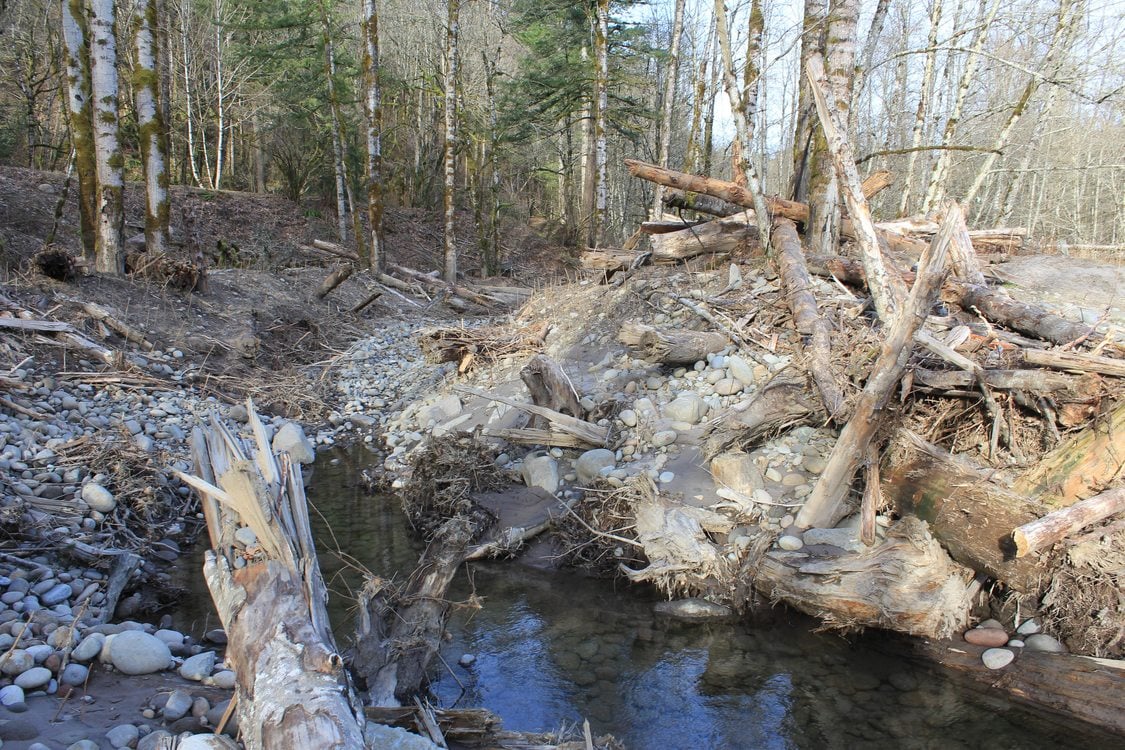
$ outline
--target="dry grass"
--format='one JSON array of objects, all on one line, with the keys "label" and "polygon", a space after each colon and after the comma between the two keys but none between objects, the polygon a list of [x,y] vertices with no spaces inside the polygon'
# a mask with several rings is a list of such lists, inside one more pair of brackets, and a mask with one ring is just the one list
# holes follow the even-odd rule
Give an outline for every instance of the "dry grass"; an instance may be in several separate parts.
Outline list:
[{"label": "dry grass", "polygon": [[470,518],[479,535],[495,522],[495,516],[474,499],[474,494],[501,489],[511,482],[495,463],[492,450],[469,435],[459,434],[430,439],[413,457],[411,474],[401,493],[404,510],[414,528],[428,538],[447,520],[460,516]]},{"label": "dry grass", "polygon": [[[555,532],[564,551],[560,557],[564,564],[587,569],[601,575],[621,575],[619,564],[623,563],[634,568],[647,566],[648,561],[640,547],[636,544],[634,504],[643,497],[636,483],[629,483],[621,487],[615,487],[604,479],[597,479],[585,492],[584,498],[573,507],[571,513],[556,521]],[[633,545],[622,540],[632,540]]]},{"label": "dry grass", "polygon": [[1057,633],[1073,652],[1108,658],[1125,659],[1125,528],[1111,526],[1084,535],[1081,541],[1068,549],[1063,561],[1056,570],[1050,587],[1043,600],[1043,611],[1048,632]]}]

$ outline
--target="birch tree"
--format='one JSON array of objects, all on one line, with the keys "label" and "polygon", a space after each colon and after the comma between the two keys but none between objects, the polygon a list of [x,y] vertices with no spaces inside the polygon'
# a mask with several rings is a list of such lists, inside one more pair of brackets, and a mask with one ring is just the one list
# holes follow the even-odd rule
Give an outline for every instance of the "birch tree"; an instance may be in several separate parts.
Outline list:
[{"label": "birch tree", "polygon": [[[679,58],[680,42],[683,31],[685,0],[675,0],[673,24],[669,46],[662,97],[657,156],[657,164],[667,168],[671,141],[672,122],[677,83],[679,75]],[[659,219],[663,212],[662,200],[664,189],[663,185],[657,184],[655,187],[651,215],[654,220]]]},{"label": "birch tree", "polygon": [[383,240],[382,148],[382,107],[379,77],[379,64],[378,11],[377,0],[363,0],[363,36],[364,40],[363,73],[366,144],[367,158],[366,171],[367,208],[369,225],[367,242],[361,255],[374,270],[382,271],[385,266]]},{"label": "birch tree", "polygon": [[458,263],[455,232],[455,181],[458,103],[457,90],[459,47],[460,0],[447,0],[447,21],[445,51],[444,100],[444,153],[443,157],[444,173],[443,205],[444,209],[444,279],[452,285],[457,282]]},{"label": "birch tree", "polygon": [[609,0],[597,0],[596,15],[594,54],[595,59],[593,137],[594,167],[593,181],[594,185],[594,202],[590,233],[589,246],[600,247],[604,239],[607,202],[607,165],[608,157],[606,135],[609,78],[608,57],[609,33],[608,27],[609,11]]},{"label": "birch tree", "polygon": [[919,154],[925,130],[925,125],[931,99],[931,92],[938,49],[937,44],[943,9],[943,0],[933,0],[930,16],[930,24],[920,92],[912,133],[911,145],[899,208],[898,215],[903,217],[907,214],[912,196],[912,187]]},{"label": "birch tree", "polygon": [[91,90],[93,101],[92,116],[95,147],[95,160],[97,183],[97,220],[95,266],[97,272],[112,275],[124,275],[123,233],[124,229],[124,206],[123,155],[119,139],[117,56],[116,51],[116,21],[114,0],[90,0],[89,10]]},{"label": "birch tree", "polygon": [[818,138],[814,103],[810,87],[803,73],[810,57],[824,52],[828,12],[828,0],[805,0],[803,17],[800,56],[797,112],[794,129],[792,179],[789,193],[794,200],[807,201],[810,176],[815,155],[826,151],[827,145],[822,137]]},{"label": "birch tree", "polygon": [[161,253],[167,251],[169,244],[169,224],[168,165],[167,142],[164,136],[166,128],[159,99],[159,83],[161,74],[158,70],[159,50],[156,29],[162,24],[157,12],[157,0],[146,0],[145,4],[137,6],[134,18],[134,63],[133,80],[135,107],[144,172],[146,201],[145,228],[146,249],[150,252]]},{"label": "birch tree", "polygon": [[66,63],[68,124],[71,142],[75,153],[75,168],[78,176],[80,228],[83,256],[91,266],[95,261],[97,198],[95,151],[91,108],[92,102],[89,60],[87,21],[81,0],[61,0],[61,19]]}]

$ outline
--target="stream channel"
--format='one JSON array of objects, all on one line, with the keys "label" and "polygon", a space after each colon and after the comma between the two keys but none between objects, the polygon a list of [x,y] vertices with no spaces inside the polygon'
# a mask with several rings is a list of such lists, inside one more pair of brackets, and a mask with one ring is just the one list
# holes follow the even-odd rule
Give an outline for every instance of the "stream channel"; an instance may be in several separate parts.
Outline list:
[{"label": "stream channel", "polygon": [[[1090,748],[1106,746],[1107,737],[1082,726],[1067,726],[1003,700],[973,692],[894,654],[902,648],[881,633],[845,636],[814,632],[817,622],[779,607],[754,620],[687,624],[654,615],[653,605],[662,599],[656,591],[561,571],[544,571],[510,560],[475,564],[459,574],[449,595],[452,602],[466,602],[474,592],[483,606],[455,608],[432,688],[438,706],[485,707],[500,715],[507,729],[546,732],[589,719],[594,735],[611,732],[633,750],[800,748]],[[359,472],[375,459],[361,448],[319,454],[308,489],[322,570],[332,592],[330,612],[341,648],[352,631],[350,590],[362,579],[334,553],[338,548],[381,577],[402,580],[415,566],[423,545],[413,538],[396,497],[367,495],[360,487]],[[179,629],[197,636],[218,623],[201,573],[203,544],[185,562],[181,584],[190,592],[173,616]],[[457,663],[467,653],[476,659],[467,669]]]}]

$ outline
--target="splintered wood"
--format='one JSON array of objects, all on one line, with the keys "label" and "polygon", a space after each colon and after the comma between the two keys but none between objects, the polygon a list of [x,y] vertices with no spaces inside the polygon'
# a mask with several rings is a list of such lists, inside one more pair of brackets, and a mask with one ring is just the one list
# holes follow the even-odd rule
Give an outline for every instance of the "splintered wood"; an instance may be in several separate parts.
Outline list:
[{"label": "splintered wood", "polygon": [[542,349],[544,339],[549,329],[547,324],[523,327],[515,331],[502,326],[472,328],[462,327],[434,328],[421,332],[419,344],[428,361],[436,363],[449,362],[459,362],[459,371],[463,373],[475,365],[509,355]]}]

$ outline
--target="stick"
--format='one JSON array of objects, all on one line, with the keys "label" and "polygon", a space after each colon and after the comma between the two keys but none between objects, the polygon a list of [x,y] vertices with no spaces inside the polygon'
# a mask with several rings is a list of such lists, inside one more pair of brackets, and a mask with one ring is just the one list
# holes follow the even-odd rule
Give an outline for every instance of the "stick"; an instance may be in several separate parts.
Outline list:
[{"label": "stick", "polygon": [[1050,513],[1038,519],[1013,529],[1012,537],[1017,557],[1026,556],[1047,548],[1085,527],[1125,511],[1125,487],[1119,487]]},{"label": "stick", "polygon": [[355,305],[351,310],[351,313],[356,314],[358,313],[382,296],[382,290],[376,290],[363,300]]}]

